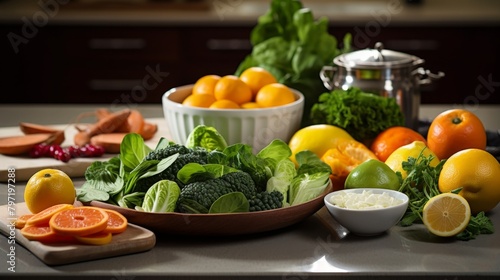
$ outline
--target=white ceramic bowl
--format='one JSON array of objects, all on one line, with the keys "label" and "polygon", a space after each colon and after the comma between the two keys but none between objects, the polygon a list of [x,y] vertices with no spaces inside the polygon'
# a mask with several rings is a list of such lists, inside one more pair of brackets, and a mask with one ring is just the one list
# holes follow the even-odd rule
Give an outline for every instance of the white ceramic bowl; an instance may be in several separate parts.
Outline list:
[{"label": "white ceramic bowl", "polygon": [[[383,233],[398,223],[403,216],[408,206],[409,199],[407,195],[401,192],[387,189],[369,188],[361,188],[357,189],[344,189],[327,194],[324,198],[324,202],[332,217],[340,224],[352,233],[357,235],[368,236],[377,235]],[[364,191],[370,191],[374,194],[379,194],[386,193],[390,196],[402,200],[401,204],[394,206],[389,206],[385,208],[360,210],[343,208],[331,203],[331,197],[341,192],[350,193],[348,192],[361,193]]]},{"label": "white ceramic bowl", "polygon": [[299,129],[303,113],[304,101],[304,96],[299,92],[292,89],[296,98],[296,101],[286,105],[277,107],[257,109],[213,109],[185,106],[180,103],[191,93],[193,85],[187,85],[168,90],[162,97],[162,102],[164,115],[174,142],[183,144],[192,130],[199,125],[205,125],[215,127],[218,131],[225,139],[229,145],[239,143],[251,145],[254,151],[258,151],[269,144],[273,139],[279,139],[288,142],[295,132]]}]

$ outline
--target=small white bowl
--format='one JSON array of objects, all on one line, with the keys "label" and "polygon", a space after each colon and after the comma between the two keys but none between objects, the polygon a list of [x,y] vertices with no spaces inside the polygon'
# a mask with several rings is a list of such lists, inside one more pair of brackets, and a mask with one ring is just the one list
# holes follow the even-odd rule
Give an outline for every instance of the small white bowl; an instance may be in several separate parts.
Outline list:
[{"label": "small white bowl", "polygon": [[[369,188],[361,188],[357,189],[344,189],[327,194],[324,198],[324,202],[332,217],[341,225],[354,234],[364,236],[369,236],[378,235],[383,233],[398,223],[403,216],[407,209],[409,200],[408,196],[401,192],[387,189]],[[352,193],[363,193],[363,191],[370,191],[374,194],[381,194],[386,193],[390,196],[402,201],[402,203],[394,206],[389,206],[384,208],[372,209],[350,209],[337,206],[330,201],[332,196],[341,193],[339,192]]]},{"label": "small white bowl", "polygon": [[205,125],[215,127],[219,133],[223,136],[229,145],[240,143],[251,145],[254,151],[258,151],[266,146],[274,139],[279,139],[288,142],[295,132],[299,129],[303,113],[304,101],[304,95],[293,89],[292,90],[297,100],[287,105],[269,108],[249,109],[212,109],[187,106],[181,104],[186,97],[191,94],[193,85],[187,85],[168,90],[162,97],[162,102],[164,115],[174,142],[183,144],[193,129],[199,125]]}]

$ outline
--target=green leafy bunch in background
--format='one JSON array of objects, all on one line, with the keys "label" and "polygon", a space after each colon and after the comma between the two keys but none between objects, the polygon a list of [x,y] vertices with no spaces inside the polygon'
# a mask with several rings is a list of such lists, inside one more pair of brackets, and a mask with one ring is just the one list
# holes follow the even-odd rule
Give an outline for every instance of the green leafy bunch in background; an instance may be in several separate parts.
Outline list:
[{"label": "green leafy bunch in background", "polygon": [[335,57],[351,50],[351,34],[346,34],[343,40],[343,48],[339,49],[337,39],[328,32],[328,18],[321,18],[316,20],[309,8],[304,8],[301,2],[297,0],[273,0],[267,13],[259,17],[257,25],[253,29],[251,33],[252,52],[241,62],[236,71],[235,75],[240,75],[245,69],[256,66],[262,67],[269,71],[282,83],[303,93],[305,97],[305,105],[302,126],[309,125],[309,116],[312,105],[317,102],[319,95],[326,91],[319,74],[323,66],[332,64]]}]

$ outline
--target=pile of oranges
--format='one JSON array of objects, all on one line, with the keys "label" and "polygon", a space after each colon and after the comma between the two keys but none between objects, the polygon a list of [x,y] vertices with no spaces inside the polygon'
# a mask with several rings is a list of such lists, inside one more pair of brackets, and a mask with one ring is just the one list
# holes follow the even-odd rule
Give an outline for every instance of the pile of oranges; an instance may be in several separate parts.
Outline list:
[{"label": "pile of oranges", "polygon": [[251,67],[242,72],[240,76],[228,75],[222,77],[217,75],[206,75],[197,80],[193,87],[192,92],[182,103],[183,105],[197,107],[216,109],[247,109],[264,108],[280,106],[291,103],[295,101],[295,97],[291,89],[285,85],[278,82],[276,78],[268,71],[261,67]]}]

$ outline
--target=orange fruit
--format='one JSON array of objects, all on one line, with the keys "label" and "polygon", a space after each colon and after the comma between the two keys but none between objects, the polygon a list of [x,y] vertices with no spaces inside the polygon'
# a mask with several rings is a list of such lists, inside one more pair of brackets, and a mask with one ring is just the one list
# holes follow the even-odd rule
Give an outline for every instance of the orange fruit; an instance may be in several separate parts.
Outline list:
[{"label": "orange fruit", "polygon": [[182,105],[197,107],[208,108],[212,103],[216,101],[215,97],[213,95],[209,94],[192,94],[187,97],[186,97],[182,103]]},{"label": "orange fruit", "polygon": [[21,229],[21,233],[29,240],[33,240],[42,242],[53,241],[56,239],[56,234],[52,229],[50,226],[46,225],[47,226],[41,226],[29,225],[27,226],[26,226]]},{"label": "orange fruit", "polygon": [[262,108],[255,102],[248,102],[241,105],[242,110],[243,109],[257,109]]},{"label": "orange fruit", "polygon": [[112,240],[112,233],[108,232],[101,231],[90,235],[82,236],[75,236],[75,239],[82,243],[92,245],[104,245],[110,243]]},{"label": "orange fruit", "polygon": [[439,190],[444,193],[462,189],[457,193],[468,201],[472,213],[476,214],[482,211],[487,212],[494,208],[500,201],[500,164],[495,157],[486,151],[479,149],[466,149],[456,153],[447,159],[442,168],[438,181]]},{"label": "orange fruit", "polygon": [[415,141],[422,141],[426,145],[426,140],[421,134],[414,130],[406,127],[399,126],[395,126],[387,129],[378,134],[372,143],[370,148],[378,158],[382,161],[386,161],[390,154],[400,147],[411,143]]},{"label": "orange fruit", "polygon": [[209,108],[212,109],[240,109],[241,107],[236,103],[230,100],[224,99],[220,100],[218,100],[213,103],[212,104]]},{"label": "orange fruit", "polygon": [[30,211],[35,214],[51,206],[58,204],[73,204],[76,196],[76,190],[72,181],[68,175],[62,171],[55,169],[43,169],[31,176],[26,185],[24,193],[24,198],[27,206]]},{"label": "orange fruit", "polygon": [[47,243],[70,242],[74,240],[71,236],[63,236],[55,233],[49,225],[41,226],[29,225],[21,228],[21,234],[29,240],[33,241],[37,241]]},{"label": "orange fruit", "polygon": [[261,88],[258,92],[255,98],[255,102],[262,107],[273,107],[280,106],[291,103],[295,101],[295,97],[293,93],[290,88],[285,85],[278,83],[272,83],[274,84],[269,84]]},{"label": "orange fruit", "polygon": [[462,109],[452,109],[443,112],[436,117],[431,123],[427,137],[427,146],[441,159],[446,159],[458,151],[470,148],[475,148],[485,150],[487,138],[485,129],[481,121],[476,115],[469,111]]},{"label": "orange fruit", "polygon": [[26,224],[27,220],[33,216],[35,215],[33,214],[24,214],[26,215],[22,215],[16,219],[15,223],[15,227],[18,229],[22,229]]},{"label": "orange fruit", "polygon": [[199,94],[207,94],[214,95],[214,91],[215,85],[219,80],[221,77],[217,75],[206,75],[197,80],[193,86],[192,90],[192,94],[194,95]]},{"label": "orange fruit", "polygon": [[110,233],[115,234],[123,232],[127,229],[128,222],[126,218],[120,213],[116,211],[107,209],[103,209],[108,215],[107,228],[103,231]]},{"label": "orange fruit", "polygon": [[26,225],[45,225],[49,224],[49,222],[53,215],[64,210],[70,209],[74,207],[72,204],[58,204],[53,206],[52,206],[45,209],[35,214],[30,218],[26,221]]},{"label": "orange fruit", "polygon": [[335,145],[327,151],[321,158],[321,160],[330,166],[332,170],[331,179],[342,184],[343,185],[347,177],[352,170],[360,164],[370,159],[378,160],[375,154],[371,151],[362,143],[352,139],[338,138]]},{"label": "orange fruit", "polygon": [[57,213],[50,219],[49,224],[54,231],[59,234],[75,236],[84,236],[93,234],[102,231],[106,229],[109,216],[104,210],[94,207],[84,206],[82,207],[76,207],[71,209],[67,209]]},{"label": "orange fruit", "polygon": [[250,67],[243,71],[240,75],[240,79],[244,82],[249,86],[251,90],[254,97],[260,89],[264,86],[270,84],[278,82],[276,78],[267,70],[261,67]]},{"label": "orange fruit", "polygon": [[431,198],[424,206],[422,220],[427,229],[432,233],[438,236],[447,237],[454,236],[463,231],[467,226],[471,217],[471,211],[468,203],[462,196],[452,193],[443,193]]},{"label": "orange fruit", "polygon": [[221,78],[215,85],[214,94],[216,100],[220,100],[225,99],[230,100],[234,102],[239,105],[248,102],[252,101],[252,92],[249,86],[245,83],[238,77],[234,75],[226,75]]}]

